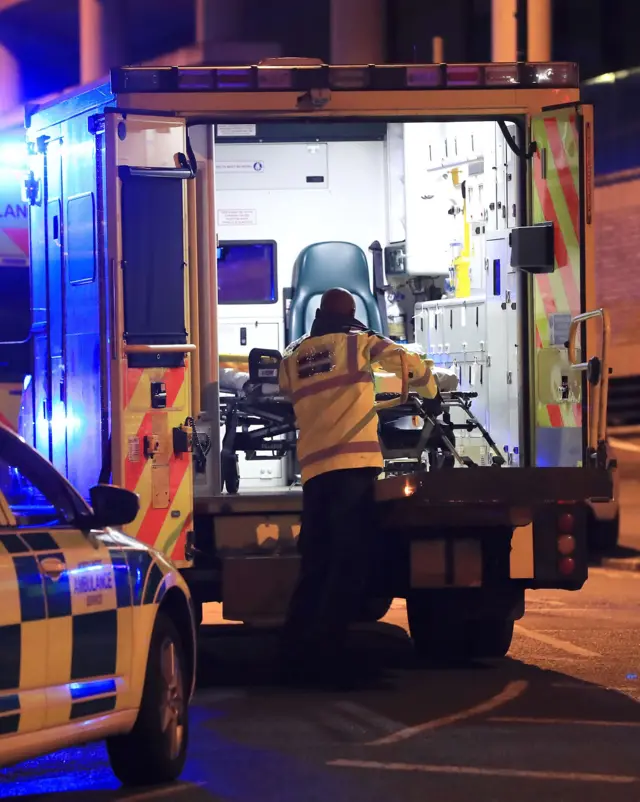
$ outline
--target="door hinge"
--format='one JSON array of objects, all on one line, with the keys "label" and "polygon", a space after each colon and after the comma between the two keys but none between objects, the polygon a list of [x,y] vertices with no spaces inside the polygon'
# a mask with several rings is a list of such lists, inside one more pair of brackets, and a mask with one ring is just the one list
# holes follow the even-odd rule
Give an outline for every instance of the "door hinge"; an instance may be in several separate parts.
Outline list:
[{"label": "door hinge", "polygon": [[508,371],[507,374],[507,384],[510,385],[512,384],[513,380],[511,371]]}]

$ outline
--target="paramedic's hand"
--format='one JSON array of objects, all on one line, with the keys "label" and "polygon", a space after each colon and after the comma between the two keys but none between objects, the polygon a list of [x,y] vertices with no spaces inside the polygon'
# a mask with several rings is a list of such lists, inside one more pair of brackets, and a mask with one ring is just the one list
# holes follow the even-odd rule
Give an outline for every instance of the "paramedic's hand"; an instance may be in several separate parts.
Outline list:
[{"label": "paramedic's hand", "polygon": [[371,364],[378,363],[385,370],[401,378],[402,372],[401,354],[404,354],[407,361],[409,372],[409,387],[423,397],[429,399],[435,398],[438,392],[438,387],[430,368],[433,362],[423,360],[419,355],[409,351],[393,341],[378,335],[371,334],[367,345]]}]

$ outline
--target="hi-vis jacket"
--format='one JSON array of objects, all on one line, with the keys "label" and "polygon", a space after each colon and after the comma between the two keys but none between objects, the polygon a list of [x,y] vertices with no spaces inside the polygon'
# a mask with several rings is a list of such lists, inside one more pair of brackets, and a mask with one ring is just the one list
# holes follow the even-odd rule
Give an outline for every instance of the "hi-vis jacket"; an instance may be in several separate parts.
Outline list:
[{"label": "hi-vis jacket", "polygon": [[409,366],[410,388],[430,399],[437,395],[437,386],[429,368],[417,354],[413,354],[394,342],[371,332],[353,330],[346,333],[332,333],[321,336],[307,337],[292,344],[286,351],[280,367],[279,380],[281,392],[292,400],[299,430],[297,449],[303,483],[322,473],[346,468],[384,467],[378,436],[378,417],[374,408],[375,398],[372,366],[377,363],[386,371],[400,376],[402,371],[400,351],[405,351]]}]

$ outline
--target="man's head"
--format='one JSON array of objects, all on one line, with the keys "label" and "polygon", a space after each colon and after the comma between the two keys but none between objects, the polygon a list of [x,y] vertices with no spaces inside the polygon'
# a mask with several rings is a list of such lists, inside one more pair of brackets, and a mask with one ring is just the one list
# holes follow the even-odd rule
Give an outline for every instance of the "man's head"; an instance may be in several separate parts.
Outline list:
[{"label": "man's head", "polygon": [[321,298],[320,309],[321,314],[343,317],[355,318],[356,306],[355,300],[352,294],[343,288],[333,288],[326,291]]}]

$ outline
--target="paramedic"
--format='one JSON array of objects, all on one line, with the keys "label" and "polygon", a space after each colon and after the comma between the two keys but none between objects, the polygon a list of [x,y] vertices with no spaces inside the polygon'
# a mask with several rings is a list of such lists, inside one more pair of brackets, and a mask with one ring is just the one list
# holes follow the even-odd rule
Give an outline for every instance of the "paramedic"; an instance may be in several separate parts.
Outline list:
[{"label": "paramedic", "polygon": [[309,335],[290,345],[285,352],[279,375],[280,390],[293,401],[299,435],[297,446],[303,489],[302,525],[298,544],[301,557],[300,576],[290,604],[283,635],[282,666],[288,674],[324,679],[345,668],[343,649],[349,624],[356,619],[362,602],[374,544],[374,483],[384,464],[379,441],[372,364],[400,376],[402,372],[401,350],[408,361],[410,387],[425,397],[434,398],[438,388],[428,366],[420,357],[372,331],[355,319],[356,306],[352,294],[338,287],[324,293]]}]

